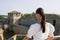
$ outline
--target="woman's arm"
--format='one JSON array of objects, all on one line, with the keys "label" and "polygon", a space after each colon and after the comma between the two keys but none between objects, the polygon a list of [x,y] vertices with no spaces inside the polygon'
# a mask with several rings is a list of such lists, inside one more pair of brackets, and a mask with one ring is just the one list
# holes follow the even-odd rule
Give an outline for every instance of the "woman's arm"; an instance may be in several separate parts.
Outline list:
[{"label": "woman's arm", "polygon": [[22,40],[29,40],[29,38],[28,37],[24,37],[24,39]]},{"label": "woman's arm", "polygon": [[47,39],[50,40],[54,40],[54,33],[50,33]]},{"label": "woman's arm", "polygon": [[51,36],[52,37],[48,37],[47,40],[53,40],[55,39]]},{"label": "woman's arm", "polygon": [[55,29],[53,25],[51,24],[49,24],[50,28],[50,31],[47,39],[50,40],[54,40],[54,33]]}]

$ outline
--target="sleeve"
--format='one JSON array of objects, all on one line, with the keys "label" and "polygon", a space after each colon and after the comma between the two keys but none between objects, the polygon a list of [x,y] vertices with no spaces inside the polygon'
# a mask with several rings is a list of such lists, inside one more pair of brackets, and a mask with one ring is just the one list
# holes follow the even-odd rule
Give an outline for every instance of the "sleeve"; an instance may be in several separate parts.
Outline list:
[{"label": "sleeve", "polygon": [[30,38],[32,38],[33,35],[35,35],[37,30],[36,29],[33,25],[31,25],[27,33],[27,37]]},{"label": "sleeve", "polygon": [[55,29],[53,25],[51,24],[49,24],[50,29],[49,27],[50,31],[49,32],[49,36],[54,36],[54,33]]}]

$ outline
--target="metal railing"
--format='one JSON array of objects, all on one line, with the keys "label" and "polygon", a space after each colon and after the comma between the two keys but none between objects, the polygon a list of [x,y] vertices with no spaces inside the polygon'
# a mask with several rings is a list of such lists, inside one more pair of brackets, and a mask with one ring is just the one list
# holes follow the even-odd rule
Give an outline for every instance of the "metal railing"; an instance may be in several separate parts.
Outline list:
[{"label": "metal railing", "polygon": [[[15,35],[8,39],[8,40],[13,39],[11,40],[16,40],[17,38],[17,36],[26,36],[24,35],[17,34]],[[58,40],[56,39],[60,38],[60,35],[56,35],[58,36],[54,36],[54,40]]]}]

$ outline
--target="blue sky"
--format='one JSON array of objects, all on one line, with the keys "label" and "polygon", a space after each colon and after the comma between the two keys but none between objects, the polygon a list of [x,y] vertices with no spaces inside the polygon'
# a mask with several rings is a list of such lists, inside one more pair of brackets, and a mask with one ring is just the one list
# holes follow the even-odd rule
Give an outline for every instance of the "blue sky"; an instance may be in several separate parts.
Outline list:
[{"label": "blue sky", "polygon": [[30,13],[35,12],[36,9],[40,7],[42,7],[43,8],[45,13],[60,14],[60,0],[0,0],[0,16],[2,14],[3,15],[7,15],[8,12],[13,11],[18,11],[24,14],[26,13]]}]

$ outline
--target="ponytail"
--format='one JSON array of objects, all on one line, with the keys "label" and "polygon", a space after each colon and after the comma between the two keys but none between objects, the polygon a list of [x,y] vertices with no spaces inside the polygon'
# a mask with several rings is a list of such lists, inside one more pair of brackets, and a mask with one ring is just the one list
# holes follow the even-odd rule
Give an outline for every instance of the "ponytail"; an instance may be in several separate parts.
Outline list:
[{"label": "ponytail", "polygon": [[43,34],[44,33],[46,28],[45,27],[45,16],[44,12],[42,8],[38,8],[36,11],[36,13],[42,16],[41,23],[40,23],[42,30]]}]

